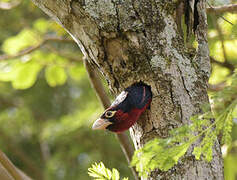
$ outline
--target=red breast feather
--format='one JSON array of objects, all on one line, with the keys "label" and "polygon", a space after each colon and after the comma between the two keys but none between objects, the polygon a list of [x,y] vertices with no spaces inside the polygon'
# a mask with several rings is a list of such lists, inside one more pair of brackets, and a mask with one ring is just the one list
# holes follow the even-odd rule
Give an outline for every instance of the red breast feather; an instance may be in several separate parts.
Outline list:
[{"label": "red breast feather", "polygon": [[[138,120],[140,116],[150,105],[152,98],[151,88],[143,83],[136,83],[126,89],[125,90],[125,91],[121,93],[123,97],[121,102],[117,102],[112,104],[112,107],[109,108],[110,110],[117,111],[114,118],[113,118],[111,122],[114,123],[110,125],[106,128],[109,130],[117,133],[122,132],[128,129]],[[126,94],[126,97],[124,97],[124,94]]]},{"label": "red breast feather", "polygon": [[124,113],[123,111],[119,110],[116,112],[115,119],[114,123],[108,126],[107,129],[113,132],[120,133],[130,128],[139,118],[142,113],[146,110],[149,105],[151,101],[151,100],[141,109],[135,108],[133,109],[129,112]]}]

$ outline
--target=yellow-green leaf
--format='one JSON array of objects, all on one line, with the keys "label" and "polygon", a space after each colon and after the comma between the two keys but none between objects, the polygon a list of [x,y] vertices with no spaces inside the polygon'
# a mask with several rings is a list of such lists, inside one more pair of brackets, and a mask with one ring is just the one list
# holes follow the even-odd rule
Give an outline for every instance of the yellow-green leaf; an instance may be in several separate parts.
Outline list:
[{"label": "yellow-green leaf", "polygon": [[12,79],[12,84],[15,89],[26,89],[32,86],[35,82],[37,78],[37,76],[42,67],[39,63],[33,62],[29,61],[31,62],[23,63],[19,63],[13,70],[14,75],[14,79]]},{"label": "yellow-green leaf", "polygon": [[58,85],[62,85],[66,82],[67,78],[66,72],[65,71],[63,67],[55,65],[51,66],[49,66],[46,68],[45,75],[47,83],[52,87],[54,87]]},{"label": "yellow-green leaf", "polygon": [[11,37],[4,42],[2,46],[3,51],[8,54],[15,54],[22,50],[26,48],[31,47],[38,44],[41,39],[40,38],[37,34],[37,33],[29,29],[24,29],[17,35],[13,37]]}]

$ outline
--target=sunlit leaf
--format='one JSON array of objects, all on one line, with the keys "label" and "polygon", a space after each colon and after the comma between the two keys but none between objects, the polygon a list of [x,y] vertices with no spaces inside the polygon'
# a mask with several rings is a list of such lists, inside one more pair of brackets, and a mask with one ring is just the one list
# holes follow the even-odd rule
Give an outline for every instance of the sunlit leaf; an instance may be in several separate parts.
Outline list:
[{"label": "sunlit leaf", "polygon": [[209,79],[209,83],[212,84],[217,84],[224,81],[229,74],[231,72],[228,69],[217,65],[213,65],[213,70],[210,78]]},{"label": "sunlit leaf", "polygon": [[200,160],[201,154],[202,154],[202,150],[201,147],[194,147],[194,149],[192,153],[192,154],[196,156],[194,157],[198,160]]},{"label": "sunlit leaf", "polygon": [[35,29],[39,32],[43,34],[47,32],[49,29],[50,24],[49,20],[48,20],[41,18],[39,19],[38,19],[35,21],[33,27],[34,25],[34,29]]},{"label": "sunlit leaf", "polygon": [[218,23],[220,27],[223,34],[226,35],[230,35],[232,31],[233,26],[232,24],[234,24],[236,24],[237,20],[237,15],[233,13],[225,13],[223,17],[228,21],[230,22],[233,23],[231,24],[229,23],[224,20],[225,19],[219,18]]},{"label": "sunlit leaf", "polygon": [[3,51],[8,54],[15,54],[24,49],[30,47],[34,46],[38,44],[39,44],[40,40],[41,40],[37,33],[29,29],[24,29],[17,35],[13,37],[11,37],[4,41],[3,45],[2,46]]},{"label": "sunlit leaf", "polygon": [[[170,144],[170,146],[167,146],[171,141],[164,139],[165,140],[154,139],[146,144],[143,148],[136,152],[134,156],[131,164],[132,166],[136,166],[136,168],[141,176],[147,177],[148,173],[156,168],[158,168],[164,171],[166,171],[173,167],[174,165],[178,163],[178,161],[186,152],[190,145],[190,143],[184,143],[180,145]],[[161,142],[166,142],[167,143],[163,143]]]},{"label": "sunlit leaf", "polygon": [[60,66],[54,65],[50,66],[48,66],[45,71],[45,74],[46,80],[50,86],[54,87],[58,85],[62,85],[66,82],[67,78],[67,76],[64,68]]},{"label": "sunlit leaf", "polygon": [[12,81],[12,84],[15,89],[25,89],[31,87],[35,82],[37,78],[37,76],[42,67],[41,65],[35,62],[30,61],[30,62],[19,64],[15,68],[13,71],[15,71],[15,77]]},{"label": "sunlit leaf", "polygon": [[[112,171],[110,169],[106,168],[104,164],[101,162],[98,164],[96,163],[91,166],[93,167],[88,168],[88,174],[92,177],[97,180],[119,180],[120,178],[120,176],[118,170],[113,168]],[[123,180],[128,180],[128,178],[123,178]]]},{"label": "sunlit leaf", "polygon": [[210,52],[210,56],[214,57],[214,59],[216,59],[218,61],[222,62],[224,61],[224,57],[222,47],[221,41],[215,41],[217,42],[213,43],[212,47],[210,48],[212,48]]},{"label": "sunlit leaf", "polygon": [[227,58],[229,58],[226,60],[232,61],[234,60],[235,61],[237,56],[237,52],[236,50],[237,44],[237,40],[233,40],[231,41],[226,41],[224,42],[225,48],[225,50],[227,54]]},{"label": "sunlit leaf", "polygon": [[17,61],[7,64],[1,64],[0,67],[0,81],[10,81],[15,89],[26,89],[32,86],[35,82],[37,78],[37,76],[39,72],[42,68],[42,65],[33,61],[26,62],[22,62]]},{"label": "sunlit leaf", "polygon": [[120,176],[118,170],[113,168],[112,171],[112,180],[119,180],[120,178]]},{"label": "sunlit leaf", "polygon": [[69,70],[69,74],[72,79],[76,80],[80,80],[84,73],[86,72],[84,67],[77,65],[72,65],[74,66],[70,66]]},{"label": "sunlit leaf", "polygon": [[9,63],[11,62],[7,63],[9,62],[4,62],[0,63],[0,81],[8,82],[13,80],[15,77],[15,72],[14,70],[17,65],[15,62]]}]

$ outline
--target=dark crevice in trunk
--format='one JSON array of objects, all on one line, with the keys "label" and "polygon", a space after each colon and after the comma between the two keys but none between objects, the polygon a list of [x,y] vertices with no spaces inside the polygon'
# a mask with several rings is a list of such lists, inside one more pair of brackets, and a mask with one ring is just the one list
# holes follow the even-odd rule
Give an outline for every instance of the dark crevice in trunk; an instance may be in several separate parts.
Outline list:
[{"label": "dark crevice in trunk", "polygon": [[193,28],[194,32],[195,32],[199,23],[199,17],[198,12],[197,5],[199,2],[199,0],[195,0],[194,7],[194,21]]},{"label": "dark crevice in trunk", "polygon": [[120,24],[120,20],[119,11],[118,4],[116,3],[120,3],[120,0],[117,2],[113,0],[110,1],[114,4],[115,11],[116,11],[117,25],[117,31],[120,35],[121,33]]}]

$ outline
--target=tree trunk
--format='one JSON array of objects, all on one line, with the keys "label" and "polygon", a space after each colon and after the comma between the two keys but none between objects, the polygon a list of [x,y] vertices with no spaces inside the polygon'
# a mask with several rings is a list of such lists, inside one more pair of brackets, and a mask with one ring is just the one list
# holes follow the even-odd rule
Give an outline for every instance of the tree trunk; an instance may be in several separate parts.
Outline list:
[{"label": "tree trunk", "polygon": [[[208,103],[207,88],[207,82],[210,72],[209,53],[206,34],[207,25],[206,18],[206,0],[196,0],[194,12],[197,18],[194,22],[196,38],[198,45],[197,51],[192,54],[186,50],[181,36],[178,32],[174,14],[177,6],[174,1],[170,0],[56,0],[33,0],[33,2],[64,27],[71,35],[78,44],[86,59],[93,65],[99,68],[107,79],[112,90],[117,94],[125,88],[132,84],[141,80],[152,87],[153,98],[150,110],[145,113],[142,117],[130,130],[131,135],[136,148],[137,149],[143,146],[146,142],[155,137],[167,137],[169,130],[185,123],[189,123],[190,116],[201,112],[201,104]],[[197,179],[223,179],[223,167],[220,146],[217,141],[213,149],[213,161],[208,163],[203,160],[197,161],[189,151],[184,158],[184,160],[167,172],[156,171],[152,172],[148,179],[188,179],[192,180]]]}]

